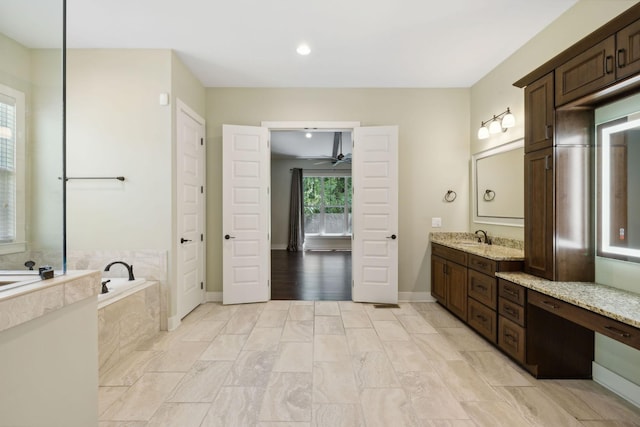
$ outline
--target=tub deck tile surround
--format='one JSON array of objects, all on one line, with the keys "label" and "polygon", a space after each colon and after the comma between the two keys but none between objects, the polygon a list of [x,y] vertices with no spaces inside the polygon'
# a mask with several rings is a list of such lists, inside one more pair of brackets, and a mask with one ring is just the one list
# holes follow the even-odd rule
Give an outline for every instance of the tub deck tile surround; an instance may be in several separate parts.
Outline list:
[{"label": "tub deck tile surround", "polygon": [[39,281],[5,291],[0,292],[0,331],[6,330],[77,302],[90,298],[95,298],[100,290],[100,271],[70,271],[65,275],[57,276],[51,279]]},{"label": "tub deck tile surround", "polygon": [[524,255],[523,242],[519,240],[496,237],[490,236],[492,243],[491,245],[484,244],[474,245],[470,244],[477,242],[477,237],[473,233],[459,232],[430,232],[430,241],[436,243],[472,254],[498,261],[517,261],[524,260]]},{"label": "tub deck tile surround", "polygon": [[[343,329],[332,329],[333,335],[324,335],[313,328],[314,320],[294,320],[292,316],[303,302],[293,301],[286,305],[252,304],[238,307],[209,303],[201,305],[188,315],[175,331],[164,332],[113,367],[100,381],[100,426],[122,425],[239,426],[383,426],[533,426],[640,426],[640,410],[591,380],[536,380],[494,347],[478,344],[482,339],[436,303],[400,303],[401,309],[375,309],[368,304],[341,303],[307,305],[315,317],[335,316],[343,325]],[[266,328],[245,313],[261,314],[275,308],[288,312],[285,323]],[[184,364],[167,372],[158,369],[158,362],[179,353]],[[217,336],[205,332],[211,325],[212,318],[243,330],[243,335],[229,335],[221,324],[216,324]],[[290,325],[309,322],[309,334],[284,334]],[[266,350],[251,350],[261,333],[276,345]],[[235,352],[226,352],[224,358],[212,358],[212,354],[222,354],[231,337],[238,338]],[[380,322],[393,322],[394,332],[379,336]],[[404,321],[403,317],[420,317],[426,326],[423,332],[413,327],[418,323]],[[352,322],[355,311],[367,315],[369,322]],[[432,344],[449,351],[434,351]],[[384,320],[377,320],[380,312],[386,313]],[[278,340],[272,328],[282,332]],[[199,345],[193,345],[195,336],[200,338]]]},{"label": "tub deck tile surround", "polygon": [[591,282],[567,282],[551,281],[521,272],[497,272],[496,276],[558,299],[638,328],[640,328],[640,294],[631,292],[605,285]]},{"label": "tub deck tile surround", "polygon": [[98,324],[99,368],[101,373],[113,366],[122,358],[135,351],[140,344],[153,338],[160,330],[160,286],[158,281],[151,281],[152,285],[139,290],[128,296],[103,307],[98,310]]}]

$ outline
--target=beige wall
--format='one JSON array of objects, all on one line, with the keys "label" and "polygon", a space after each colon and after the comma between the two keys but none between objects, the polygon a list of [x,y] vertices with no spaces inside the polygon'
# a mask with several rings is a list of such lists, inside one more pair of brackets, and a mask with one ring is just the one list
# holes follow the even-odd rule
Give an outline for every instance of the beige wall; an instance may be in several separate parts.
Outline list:
[{"label": "beige wall", "polygon": [[67,187],[67,240],[70,249],[168,249],[171,241],[171,108],[159,105],[159,93],[171,91],[170,66],[170,50],[70,50],[67,57],[67,176],[124,176],[127,181],[69,181]]},{"label": "beige wall", "polygon": [[[222,223],[220,202],[222,198],[221,165],[222,124],[260,125],[261,121],[315,120],[334,121],[360,121],[362,126],[399,125],[399,292],[428,292],[430,272],[428,241],[432,217],[442,217],[444,230],[466,230],[468,226],[468,180],[469,138],[468,129],[469,89],[262,89],[208,88],[207,93],[207,171],[207,232],[209,237],[207,247],[207,291],[222,291]],[[453,203],[445,203],[442,198],[448,189],[456,190],[459,198]]]},{"label": "beige wall", "polygon": [[[487,149],[524,136],[524,101],[523,90],[512,86],[512,83],[524,76],[637,2],[629,0],[582,0],[551,24],[544,30],[478,82],[471,89],[471,110],[470,114],[471,154]],[[597,334],[596,345],[596,362],[635,383],[640,385],[640,352]],[[504,134],[482,141],[474,138],[480,123],[498,112],[504,111],[508,106],[516,116],[518,125]],[[626,263],[612,267],[611,264],[599,262],[596,268],[596,278],[598,282],[624,288],[629,288],[625,278],[637,277],[640,272],[640,267]],[[523,228],[492,226],[473,223],[471,219],[470,229],[485,228],[495,235],[506,236],[523,239]],[[636,279],[633,283],[635,293],[639,291]],[[628,270],[634,271],[629,275]]]},{"label": "beige wall", "polygon": [[[176,99],[180,99],[197,113],[203,116],[205,102],[204,89],[172,51],[144,49],[80,49],[67,51],[67,176],[124,176],[126,181],[69,181],[67,188],[67,241],[70,250],[162,250],[168,253],[168,285],[175,284],[175,260],[173,255],[175,244],[175,116]],[[169,286],[168,315],[173,317],[177,311],[174,286]],[[170,93],[170,106],[159,105],[160,93]]]}]

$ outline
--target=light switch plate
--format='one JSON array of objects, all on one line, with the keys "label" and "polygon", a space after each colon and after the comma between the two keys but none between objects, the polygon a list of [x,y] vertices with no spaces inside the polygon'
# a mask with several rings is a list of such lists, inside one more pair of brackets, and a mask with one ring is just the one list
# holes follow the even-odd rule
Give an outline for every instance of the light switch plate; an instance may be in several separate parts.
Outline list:
[{"label": "light switch plate", "polygon": [[442,219],[439,217],[436,217],[432,218],[432,227],[435,228],[440,228],[442,225]]}]

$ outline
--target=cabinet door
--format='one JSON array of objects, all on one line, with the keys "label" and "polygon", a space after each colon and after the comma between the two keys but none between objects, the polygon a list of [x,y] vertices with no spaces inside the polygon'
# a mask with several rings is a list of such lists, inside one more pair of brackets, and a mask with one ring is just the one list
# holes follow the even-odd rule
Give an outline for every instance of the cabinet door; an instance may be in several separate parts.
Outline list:
[{"label": "cabinet door", "polygon": [[467,316],[467,270],[466,266],[462,266],[448,261],[447,266],[447,278],[448,282],[447,297],[447,306],[451,312],[452,312],[466,322]]},{"label": "cabinet door", "polygon": [[525,153],[553,146],[554,104],[553,73],[550,73],[525,88]]},{"label": "cabinet door", "polygon": [[540,277],[553,280],[554,276],[554,202],[554,153],[552,148],[525,154],[525,272]]},{"label": "cabinet door", "polygon": [[614,82],[616,78],[614,62],[615,36],[611,36],[555,69],[556,106],[562,105],[594,92]]},{"label": "cabinet door", "polygon": [[446,281],[446,261],[440,257],[432,256],[431,261],[431,294],[437,301],[446,306],[447,302]]},{"label": "cabinet door", "polygon": [[617,33],[616,38],[616,44],[617,48],[616,55],[616,65],[617,63],[616,76],[618,80],[640,72],[640,21],[635,22]]}]

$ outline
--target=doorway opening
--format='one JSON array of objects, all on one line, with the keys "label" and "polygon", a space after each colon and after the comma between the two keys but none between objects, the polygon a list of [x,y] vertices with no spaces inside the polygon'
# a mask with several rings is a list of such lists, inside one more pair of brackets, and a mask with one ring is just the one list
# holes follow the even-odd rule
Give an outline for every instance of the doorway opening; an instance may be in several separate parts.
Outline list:
[{"label": "doorway opening", "polygon": [[[277,300],[352,300],[352,264],[351,260],[352,210],[352,183],[351,170],[352,148],[352,129],[294,129],[290,130],[274,130],[270,132],[271,153],[271,298]],[[289,242],[291,209],[292,203],[295,209],[300,209],[302,245],[293,245]],[[302,202],[291,201],[292,183],[294,169],[300,169],[302,174]]]}]

